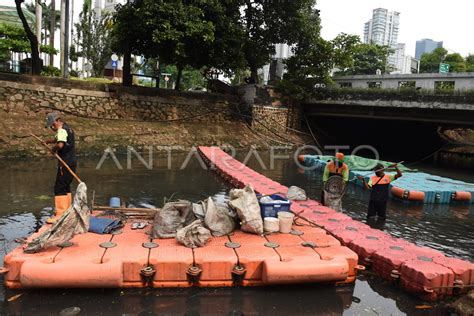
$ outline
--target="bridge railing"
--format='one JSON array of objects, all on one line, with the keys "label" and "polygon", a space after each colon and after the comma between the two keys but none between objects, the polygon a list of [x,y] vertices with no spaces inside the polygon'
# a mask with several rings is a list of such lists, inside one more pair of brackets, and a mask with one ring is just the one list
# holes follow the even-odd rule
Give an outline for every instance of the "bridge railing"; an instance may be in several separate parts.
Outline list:
[{"label": "bridge railing", "polygon": [[386,101],[395,100],[417,102],[439,102],[461,104],[474,104],[474,89],[470,90],[429,90],[408,88],[392,89],[384,89],[376,88],[368,89],[346,88],[317,88],[312,92],[312,97],[317,100],[384,100]]}]

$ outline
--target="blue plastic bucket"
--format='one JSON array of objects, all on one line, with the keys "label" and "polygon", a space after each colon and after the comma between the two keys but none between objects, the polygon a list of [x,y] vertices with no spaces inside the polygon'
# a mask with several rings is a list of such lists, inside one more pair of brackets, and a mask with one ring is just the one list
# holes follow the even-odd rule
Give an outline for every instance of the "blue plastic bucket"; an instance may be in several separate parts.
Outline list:
[{"label": "blue plastic bucket", "polygon": [[109,201],[109,206],[111,207],[115,207],[117,208],[121,206],[121,202],[119,197],[111,197]]}]

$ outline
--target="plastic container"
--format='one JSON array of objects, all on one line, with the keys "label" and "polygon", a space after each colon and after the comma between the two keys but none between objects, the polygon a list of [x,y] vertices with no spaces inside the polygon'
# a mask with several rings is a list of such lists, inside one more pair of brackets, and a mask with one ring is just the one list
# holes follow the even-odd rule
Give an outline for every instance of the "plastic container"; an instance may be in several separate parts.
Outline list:
[{"label": "plastic container", "polygon": [[264,231],[267,232],[278,232],[280,228],[279,227],[279,220],[278,218],[270,217],[265,217],[264,220]]},{"label": "plastic container", "polygon": [[114,207],[117,208],[121,206],[121,202],[119,197],[111,197],[109,201],[109,205],[110,207]]},{"label": "plastic container", "polygon": [[290,233],[291,229],[292,229],[292,225],[294,217],[294,214],[289,212],[280,212],[278,213],[279,225],[280,223],[279,228],[280,233]]},{"label": "plastic container", "polygon": [[273,201],[271,202],[260,202],[260,198],[259,203],[261,211],[262,218],[268,217],[272,217],[276,218],[279,211],[280,212],[288,212],[290,211],[291,201],[290,201],[279,195],[274,194],[269,196]]}]

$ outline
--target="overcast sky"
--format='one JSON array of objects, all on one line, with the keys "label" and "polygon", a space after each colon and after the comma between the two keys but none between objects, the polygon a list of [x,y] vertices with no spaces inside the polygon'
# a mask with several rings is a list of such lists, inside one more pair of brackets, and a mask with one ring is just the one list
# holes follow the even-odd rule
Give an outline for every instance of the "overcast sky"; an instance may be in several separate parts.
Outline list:
[{"label": "overcast sky", "polygon": [[[474,53],[474,38],[472,34],[474,27],[474,0],[349,0],[317,0],[317,8],[321,11],[322,23],[322,36],[327,39],[331,39],[341,32],[363,36],[364,23],[371,18],[373,9],[381,7],[393,11],[401,12],[399,42],[406,44],[406,54],[414,56],[416,41],[425,38],[430,38],[437,41],[444,41],[444,47],[451,52],[458,52],[465,56],[470,53]],[[76,21],[84,0],[70,0],[74,5],[74,13]],[[14,6],[14,0],[0,0],[0,4]],[[56,6],[59,10],[60,0],[56,0]]]},{"label": "overcast sky", "polygon": [[427,38],[444,42],[444,46],[450,53],[457,52],[464,56],[470,53],[474,53],[474,38],[471,34],[474,30],[474,0],[351,0],[317,0],[317,8],[321,11],[322,25],[322,36],[326,39],[331,39],[341,32],[360,35],[363,40],[363,26],[371,18],[373,8],[385,8],[391,11],[400,11],[400,31],[398,41],[406,44],[406,54],[414,56],[416,41],[420,39]]}]

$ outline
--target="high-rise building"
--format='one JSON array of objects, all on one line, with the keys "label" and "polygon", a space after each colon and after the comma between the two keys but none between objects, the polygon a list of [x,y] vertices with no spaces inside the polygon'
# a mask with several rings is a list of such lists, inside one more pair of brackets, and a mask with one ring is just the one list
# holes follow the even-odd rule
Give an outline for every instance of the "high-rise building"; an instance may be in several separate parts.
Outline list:
[{"label": "high-rise building", "polygon": [[371,43],[383,46],[389,46],[395,49],[397,44],[398,38],[400,18],[400,12],[390,11],[390,12],[386,9],[381,8],[373,9],[372,19],[365,23],[364,36],[364,43]]},{"label": "high-rise building", "polygon": [[398,43],[394,55],[393,53],[394,60],[396,63],[394,66],[395,70],[394,71],[398,73],[406,73],[404,72],[405,70],[405,44],[403,43]]},{"label": "high-rise building", "polygon": [[[384,46],[388,46],[396,52],[389,56],[388,63],[397,69],[399,64],[404,62],[397,60],[397,55],[404,59],[404,47],[398,47],[398,37],[400,21],[400,13],[395,11],[389,11],[383,8],[378,8],[373,10],[372,19],[365,23],[364,30],[364,42]],[[403,56],[400,55],[402,48],[403,50]]]},{"label": "high-rise building", "polygon": [[438,42],[431,39],[423,39],[416,42],[416,47],[415,58],[419,60],[424,53],[430,53],[436,49],[437,48],[441,48],[443,47],[443,43],[442,41]]}]

